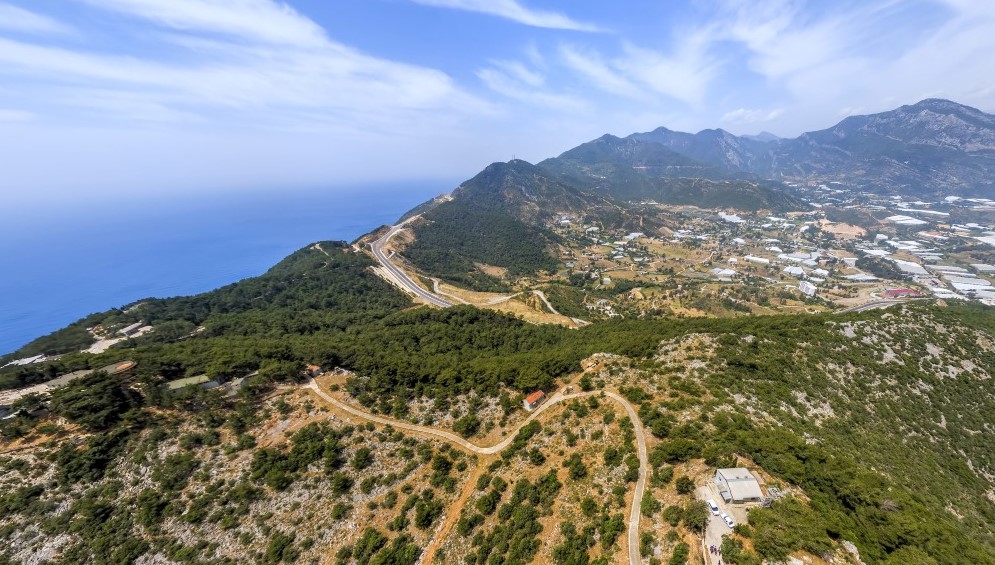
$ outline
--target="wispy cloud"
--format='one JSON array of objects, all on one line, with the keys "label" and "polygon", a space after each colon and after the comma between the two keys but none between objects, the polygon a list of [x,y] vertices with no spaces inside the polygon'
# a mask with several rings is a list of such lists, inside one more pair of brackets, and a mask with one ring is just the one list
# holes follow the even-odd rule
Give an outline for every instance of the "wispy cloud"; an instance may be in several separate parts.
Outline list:
[{"label": "wispy cloud", "polygon": [[710,34],[705,31],[699,31],[682,37],[675,48],[669,51],[641,47],[628,42],[622,42],[620,55],[607,58],[595,49],[583,49],[570,45],[561,46],[560,51],[561,58],[567,68],[594,86],[606,92],[649,103],[660,95],[698,108],[703,105],[709,89],[720,69],[720,62],[710,52]]},{"label": "wispy cloud", "polygon": [[129,14],[152,21],[164,26],[180,30],[206,32],[261,42],[306,47],[323,47],[328,39],[323,29],[313,21],[301,15],[290,6],[280,1],[266,0],[228,0],[221,2],[206,0],[82,0],[88,4],[105,9]]},{"label": "wispy cloud", "polygon": [[495,67],[524,84],[533,87],[539,87],[543,85],[546,79],[545,75],[538,71],[531,69],[523,63],[516,61],[496,60],[491,62]]},{"label": "wispy cloud", "polygon": [[21,110],[8,109],[0,108],[0,123],[14,123],[27,122],[35,119],[35,115],[33,113]]},{"label": "wispy cloud", "polygon": [[589,32],[600,32],[604,31],[598,26],[577,21],[561,13],[528,8],[516,0],[411,0],[416,3],[429,6],[455,9],[486,14],[503,18],[525,25],[534,27]]},{"label": "wispy cloud", "polygon": [[72,27],[56,20],[0,1],[0,30],[34,34],[56,34],[61,35],[73,33]]},{"label": "wispy cloud", "polygon": [[[410,175],[414,170],[472,173],[475,166],[511,153],[538,160],[608,131],[621,135],[662,125],[689,131],[728,123],[731,129],[752,130],[753,123],[785,135],[829,126],[843,114],[879,111],[928,96],[946,97],[995,111],[995,35],[995,3],[969,0],[681,0],[654,10],[613,12],[610,35],[573,33],[603,31],[594,17],[571,11],[572,3],[547,0],[412,0],[351,3],[352,22],[369,22],[361,50],[310,17],[304,0],[0,0],[0,120],[6,135],[7,177],[25,185],[71,186],[88,178],[91,186],[191,185],[300,182]],[[473,32],[446,35],[444,48],[420,45],[439,11],[413,8],[412,4],[476,13]],[[57,176],[48,165],[55,153],[65,165]],[[374,33],[386,24],[396,27],[390,36]]]},{"label": "wispy cloud", "polygon": [[592,108],[585,99],[576,96],[553,91],[541,87],[544,78],[535,71],[529,70],[519,63],[514,64],[500,63],[496,66],[481,69],[476,72],[477,77],[491,90],[501,95],[523,103],[558,112],[573,113],[588,111]]},{"label": "wispy cloud", "polygon": [[738,108],[724,114],[720,119],[723,123],[746,125],[770,122],[784,114],[784,108],[778,108],[769,110]]},{"label": "wispy cloud", "polygon": [[[989,31],[995,26],[995,4],[965,0],[938,0],[854,2],[826,6],[795,0],[768,0],[764,2],[723,0],[717,13],[713,42],[729,41],[744,47],[746,67],[788,94],[795,111],[795,123],[832,118],[822,109],[843,108],[842,115],[857,111],[877,111],[930,96],[947,97],[965,102],[992,105],[991,96],[971,97],[984,92],[995,69],[995,62],[986,54],[995,48],[995,39]],[[846,90],[826,87],[846,84]]]},{"label": "wispy cloud", "polygon": [[97,53],[10,39],[0,38],[0,75],[13,72],[42,84],[53,98],[71,101],[78,108],[91,108],[103,117],[116,111],[121,118],[160,121],[212,115],[218,112],[252,112],[251,121],[272,127],[280,124],[279,116],[285,116],[287,124],[295,124],[301,112],[313,114],[315,123],[362,122],[369,129],[386,128],[425,110],[446,110],[456,115],[487,112],[488,104],[461,89],[450,76],[438,70],[375,57],[328,39],[322,28],[284,4],[268,0],[232,0],[223,4],[212,0],[84,0],[94,6],[139,18],[172,33],[148,34],[161,42],[158,57]]},{"label": "wispy cloud", "polygon": [[567,67],[576,72],[595,86],[610,93],[633,98],[641,98],[643,93],[639,87],[621,73],[603,60],[597,52],[590,50],[585,51],[571,45],[562,45],[559,50],[563,61]]}]

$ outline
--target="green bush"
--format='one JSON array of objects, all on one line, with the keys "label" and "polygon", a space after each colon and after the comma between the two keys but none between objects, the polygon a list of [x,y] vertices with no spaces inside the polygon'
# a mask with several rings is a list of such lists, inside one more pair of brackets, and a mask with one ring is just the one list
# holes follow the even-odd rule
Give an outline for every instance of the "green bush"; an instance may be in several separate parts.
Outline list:
[{"label": "green bush", "polygon": [[686,476],[681,476],[676,480],[675,485],[676,490],[678,494],[684,495],[689,494],[693,492],[695,488],[695,483],[690,477]]},{"label": "green bush", "polygon": [[684,542],[679,542],[675,547],[671,557],[668,562],[669,565],[684,565],[687,563],[690,551],[688,544]]},{"label": "green bush", "polygon": [[474,414],[468,414],[455,421],[453,425],[453,430],[464,437],[468,438],[476,434],[479,429],[481,424],[479,418]]}]

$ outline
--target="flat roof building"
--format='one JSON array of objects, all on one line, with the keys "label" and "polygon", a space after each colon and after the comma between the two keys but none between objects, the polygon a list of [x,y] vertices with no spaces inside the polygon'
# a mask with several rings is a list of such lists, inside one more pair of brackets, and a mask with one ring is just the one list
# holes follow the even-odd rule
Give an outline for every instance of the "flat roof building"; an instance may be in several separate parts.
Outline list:
[{"label": "flat roof building", "polygon": [[129,325],[119,330],[118,333],[125,336],[129,336],[135,333],[143,326],[143,322],[139,321]]},{"label": "flat roof building", "polygon": [[168,390],[173,391],[179,390],[191,386],[199,386],[205,389],[211,389],[219,386],[221,384],[206,375],[199,375],[180,379],[179,379],[166,383]]},{"label": "flat roof building", "polygon": [[804,280],[799,283],[799,288],[801,292],[809,296],[815,296],[817,292],[817,287],[813,284]]},{"label": "flat roof building", "polygon": [[717,469],[714,480],[724,501],[734,503],[761,502],[764,497],[757,478],[747,468],[727,468],[725,469]]}]

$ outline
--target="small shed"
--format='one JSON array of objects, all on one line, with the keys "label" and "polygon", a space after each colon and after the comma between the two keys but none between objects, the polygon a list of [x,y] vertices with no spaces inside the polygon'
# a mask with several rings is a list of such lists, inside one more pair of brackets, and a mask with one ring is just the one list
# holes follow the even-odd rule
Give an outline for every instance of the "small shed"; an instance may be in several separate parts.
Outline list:
[{"label": "small shed", "polygon": [[539,390],[532,393],[526,396],[523,400],[523,407],[528,411],[532,411],[542,403],[546,398],[546,396],[543,391]]},{"label": "small shed", "polygon": [[731,502],[736,504],[754,502],[761,502],[764,497],[757,478],[747,468],[726,468],[716,470],[714,480],[723,499],[727,502]]}]

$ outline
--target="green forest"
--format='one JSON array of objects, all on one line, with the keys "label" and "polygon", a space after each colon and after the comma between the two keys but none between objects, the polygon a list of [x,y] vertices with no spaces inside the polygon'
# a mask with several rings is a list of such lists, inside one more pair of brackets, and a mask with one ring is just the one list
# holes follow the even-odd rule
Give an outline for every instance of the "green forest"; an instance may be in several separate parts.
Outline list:
[{"label": "green forest", "polygon": [[[371,272],[372,260],[339,241],[295,252],[264,275],[192,297],[149,300],[90,317],[25,347],[17,355],[68,350],[80,328],[97,323],[113,328],[141,320],[156,327],[156,332],[123,342],[102,355],[67,354],[54,362],[0,370],[0,381],[5,389],[46,380],[74,369],[101,367],[127,358],[138,362],[135,374],[126,380],[97,373],[54,392],[51,412],[96,433],[79,445],[67,445],[53,454],[57,483],[39,490],[4,493],[0,500],[4,514],[40,517],[75,484],[97,484],[119,459],[139,452],[152,430],[170,430],[157,409],[181,410],[202,419],[204,436],[189,441],[211,442],[220,428],[242,433],[259,419],[253,406],[275,383],[299,381],[305,363],[350,369],[358,375],[346,385],[350,393],[373,410],[405,419],[411,398],[450,399],[472,392],[484,397],[555,387],[558,378],[579,370],[581,360],[599,351],[618,355],[645,379],[667,378],[678,395],[672,402],[651,406],[636,384],[625,395],[644,405],[639,412],[647,427],[664,442],[654,457],[658,469],[699,456],[712,464],[747,455],[776,477],[803,487],[811,497],[811,514],[787,506],[756,522],[756,548],[771,559],[801,547],[818,548],[828,540],[855,541],[867,563],[899,563],[904,556],[921,554],[937,563],[995,563],[995,508],[985,495],[988,485],[980,474],[995,472],[995,455],[981,430],[990,429],[995,406],[983,378],[995,363],[990,345],[995,328],[992,309],[966,305],[907,307],[901,315],[877,312],[714,319],[604,321],[578,330],[529,324],[510,316],[464,306],[438,310],[417,306]],[[94,540],[77,548],[79,559],[115,560],[144,552],[143,542],[131,536],[135,520],[154,522],[158,513],[169,512],[169,496],[154,493],[134,502],[137,514],[116,510],[105,501],[109,493],[94,491],[76,502],[80,518],[49,528],[70,527]],[[347,481],[341,447],[346,439],[323,429],[295,439],[289,452],[255,451],[253,482],[275,488],[293,481],[301,466],[324,460],[330,480]],[[690,335],[711,335],[716,348],[693,380],[673,378],[676,369],[656,361],[661,342]],[[161,385],[170,379],[201,374],[224,380],[256,373],[235,397],[198,389],[168,392]],[[196,473],[198,462],[175,459],[154,477],[166,494]],[[702,401],[707,390],[710,417],[701,422],[680,425],[659,416]],[[240,497],[251,498],[257,485],[238,485],[238,493],[215,497],[219,515],[239,512]],[[22,415],[3,422],[0,432],[6,440],[32,433],[33,417]],[[503,551],[504,538],[481,538],[476,558],[481,562]],[[389,547],[373,530],[368,543],[410,557],[407,539]],[[804,405],[821,404],[834,415],[816,423]],[[806,524],[791,536],[776,534],[789,516]],[[293,539],[274,538],[274,553],[293,547]],[[941,376],[950,364],[958,364],[956,379]],[[428,513],[434,503],[427,499],[420,501]],[[747,417],[756,410],[766,418]]]},{"label": "green forest", "polygon": [[426,222],[415,226],[416,240],[405,249],[404,254],[412,263],[424,271],[436,274],[455,283],[479,290],[505,290],[508,283],[482,273],[475,265],[484,264],[506,269],[511,276],[531,275],[541,271],[555,272],[558,262],[546,251],[556,238],[545,230],[530,226],[500,210],[461,201],[452,201],[441,204],[423,215]]}]

